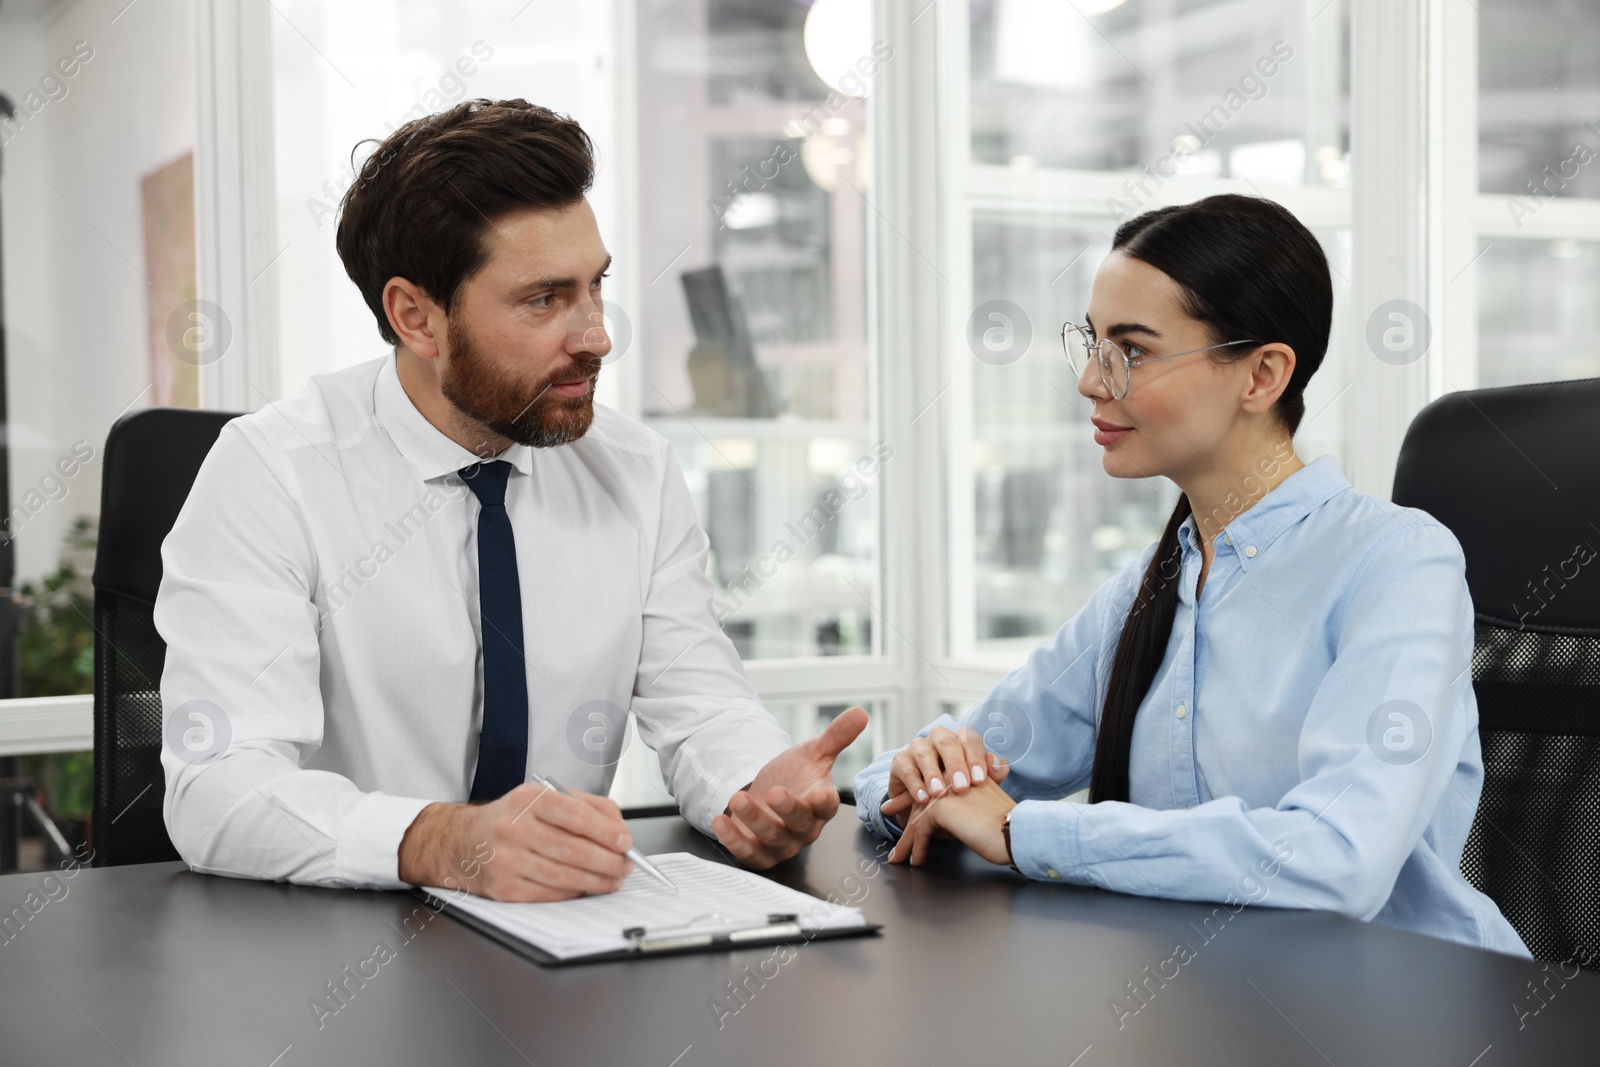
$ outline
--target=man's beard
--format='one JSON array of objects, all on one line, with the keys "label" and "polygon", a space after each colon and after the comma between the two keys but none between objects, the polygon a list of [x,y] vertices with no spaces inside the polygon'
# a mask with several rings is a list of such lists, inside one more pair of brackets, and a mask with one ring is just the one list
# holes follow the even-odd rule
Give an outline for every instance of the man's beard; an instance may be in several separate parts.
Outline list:
[{"label": "man's beard", "polygon": [[539,448],[562,446],[582,437],[593,421],[594,380],[585,396],[574,398],[549,391],[552,384],[599,371],[599,360],[581,361],[556,368],[551,374],[528,386],[492,363],[465,326],[450,320],[446,331],[451,358],[440,380],[441,393],[461,412],[490,431],[518,443]]}]

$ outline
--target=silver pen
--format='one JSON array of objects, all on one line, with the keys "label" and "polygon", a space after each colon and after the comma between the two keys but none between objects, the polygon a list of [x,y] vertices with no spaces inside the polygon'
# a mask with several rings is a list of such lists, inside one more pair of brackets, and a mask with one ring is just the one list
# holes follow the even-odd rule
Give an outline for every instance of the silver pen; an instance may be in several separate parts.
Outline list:
[{"label": "silver pen", "polygon": [[[625,855],[640,868],[670,889],[677,891],[675,884],[657,868],[647,860],[637,848],[631,848],[626,851]],[[530,779],[533,783],[544,785],[568,796],[574,795],[570,790],[553,779],[535,772],[530,772]]]}]

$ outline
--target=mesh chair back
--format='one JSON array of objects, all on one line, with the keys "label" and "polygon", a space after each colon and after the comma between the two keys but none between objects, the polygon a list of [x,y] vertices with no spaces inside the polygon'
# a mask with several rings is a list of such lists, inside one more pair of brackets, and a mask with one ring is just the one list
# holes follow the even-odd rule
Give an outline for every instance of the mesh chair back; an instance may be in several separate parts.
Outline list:
[{"label": "mesh chair back", "polygon": [[164,777],[160,764],[162,712],[159,688],[166,648],[153,623],[153,609],[162,571],[160,547],[190,491],[201,464],[223,427],[236,413],[158,408],[126,414],[111,427],[103,454],[101,515],[93,583],[95,596],[94,791],[91,838],[97,866],[177,859],[163,820]]},{"label": "mesh chair back", "polygon": [[1461,863],[1466,878],[1496,902],[1537,958],[1600,968],[1600,825],[1600,405],[1600,378],[1452,393],[1426,406],[1408,429],[1397,468],[1392,500],[1425,510],[1451,529],[1462,545],[1477,622],[1472,674],[1479,709],[1485,780],[1479,807]]}]

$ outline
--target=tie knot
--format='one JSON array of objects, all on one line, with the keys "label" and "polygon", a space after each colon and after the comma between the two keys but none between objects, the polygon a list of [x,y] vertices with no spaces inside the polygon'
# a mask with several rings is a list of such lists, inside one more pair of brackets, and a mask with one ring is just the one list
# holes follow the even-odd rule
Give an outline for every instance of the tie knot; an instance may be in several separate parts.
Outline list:
[{"label": "tie knot", "polygon": [[503,459],[472,464],[459,470],[460,475],[484,507],[503,506],[508,478],[513,465]]}]

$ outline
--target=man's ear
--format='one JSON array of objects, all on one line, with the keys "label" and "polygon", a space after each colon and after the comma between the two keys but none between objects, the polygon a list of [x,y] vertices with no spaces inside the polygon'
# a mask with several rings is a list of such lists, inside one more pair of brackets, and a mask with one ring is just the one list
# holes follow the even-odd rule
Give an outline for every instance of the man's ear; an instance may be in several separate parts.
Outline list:
[{"label": "man's ear", "polygon": [[1241,399],[1241,409],[1253,414],[1265,413],[1273,407],[1292,379],[1296,358],[1293,348],[1283,343],[1272,343],[1262,347],[1250,358],[1252,369]]},{"label": "man's ear", "polygon": [[425,290],[403,277],[395,276],[386,283],[382,294],[383,306],[391,327],[399,337],[401,344],[423,358],[435,358],[440,355],[446,321],[444,311]]}]

